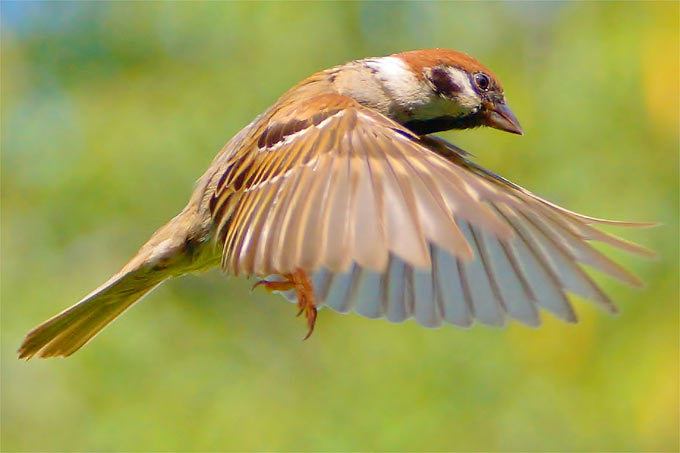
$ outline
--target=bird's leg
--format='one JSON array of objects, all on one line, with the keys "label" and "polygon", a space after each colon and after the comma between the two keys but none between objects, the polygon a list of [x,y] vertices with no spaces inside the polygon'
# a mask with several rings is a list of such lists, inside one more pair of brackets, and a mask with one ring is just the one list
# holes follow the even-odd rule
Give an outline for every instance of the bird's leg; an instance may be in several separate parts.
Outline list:
[{"label": "bird's leg", "polygon": [[259,286],[263,286],[267,292],[296,290],[297,298],[298,316],[304,312],[307,322],[309,330],[303,340],[309,338],[313,332],[317,315],[317,310],[312,283],[307,275],[305,271],[299,269],[289,274],[283,274],[284,281],[274,281],[260,280],[252,287],[254,289]]}]

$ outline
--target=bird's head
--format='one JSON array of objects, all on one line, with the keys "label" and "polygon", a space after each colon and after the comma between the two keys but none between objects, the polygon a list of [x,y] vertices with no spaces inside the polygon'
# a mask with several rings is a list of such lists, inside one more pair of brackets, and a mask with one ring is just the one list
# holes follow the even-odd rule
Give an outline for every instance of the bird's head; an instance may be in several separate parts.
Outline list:
[{"label": "bird's head", "polygon": [[486,126],[522,135],[522,129],[517,119],[506,103],[502,85],[491,71],[475,59],[463,53],[446,49],[432,49],[405,52],[385,57],[362,60],[379,81],[387,95],[388,102],[378,102],[377,106],[387,115],[420,135],[452,129],[462,129]]}]

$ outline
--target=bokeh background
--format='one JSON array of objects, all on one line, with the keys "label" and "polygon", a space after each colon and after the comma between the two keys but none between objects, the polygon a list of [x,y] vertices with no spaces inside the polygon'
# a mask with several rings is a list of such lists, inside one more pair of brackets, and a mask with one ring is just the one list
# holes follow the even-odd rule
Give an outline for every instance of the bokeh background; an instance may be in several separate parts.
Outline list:
[{"label": "bokeh background", "polygon": [[[283,3],[93,2],[71,3],[1,3],[2,250],[1,451],[355,450],[678,451],[678,293],[679,3],[573,3]],[[623,254],[612,254],[649,283],[641,292],[596,276],[618,303],[622,313],[614,318],[575,298],[581,323],[568,326],[545,314],[542,329],[521,327],[426,330],[409,321],[398,325],[322,311],[313,337],[302,343],[305,328],[292,307],[277,296],[249,292],[251,281],[225,278],[218,270],[166,283],[104,332],[70,359],[18,361],[14,352],[28,329],[81,298],[117,270],[156,229],[184,206],[193,184],[225,142],[294,83],[315,71],[357,58],[426,47],[451,47],[471,53],[496,71],[527,134],[523,138],[486,129],[444,135],[475,154],[479,162],[542,195],[577,211],[602,217],[663,222],[663,227],[617,233],[661,252],[659,260],[648,262]]]}]

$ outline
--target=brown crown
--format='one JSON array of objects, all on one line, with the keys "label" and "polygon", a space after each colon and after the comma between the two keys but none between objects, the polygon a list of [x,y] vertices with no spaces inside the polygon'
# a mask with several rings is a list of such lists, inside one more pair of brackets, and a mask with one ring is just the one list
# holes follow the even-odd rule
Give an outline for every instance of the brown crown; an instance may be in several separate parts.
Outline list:
[{"label": "brown crown", "polygon": [[442,65],[458,67],[465,70],[470,73],[483,72],[493,79],[495,86],[502,90],[501,85],[496,76],[484,65],[474,58],[464,53],[449,49],[443,49],[437,48],[433,49],[410,51],[404,52],[392,55],[401,59],[410,67],[419,78],[424,77],[423,72],[424,69]]}]

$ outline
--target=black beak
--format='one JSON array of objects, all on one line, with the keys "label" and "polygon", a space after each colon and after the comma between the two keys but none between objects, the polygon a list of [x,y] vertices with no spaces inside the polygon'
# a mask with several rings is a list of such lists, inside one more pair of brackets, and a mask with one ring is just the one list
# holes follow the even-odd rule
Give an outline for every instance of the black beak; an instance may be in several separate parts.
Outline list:
[{"label": "black beak", "polygon": [[484,125],[501,130],[520,135],[523,135],[523,131],[518,120],[510,108],[501,100],[499,101],[485,103],[485,110],[483,114],[485,118]]}]

